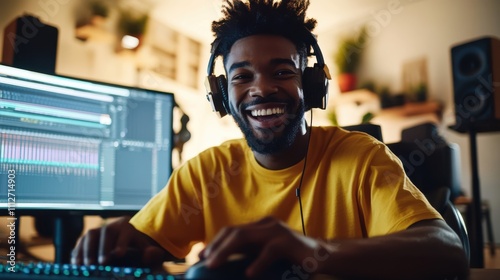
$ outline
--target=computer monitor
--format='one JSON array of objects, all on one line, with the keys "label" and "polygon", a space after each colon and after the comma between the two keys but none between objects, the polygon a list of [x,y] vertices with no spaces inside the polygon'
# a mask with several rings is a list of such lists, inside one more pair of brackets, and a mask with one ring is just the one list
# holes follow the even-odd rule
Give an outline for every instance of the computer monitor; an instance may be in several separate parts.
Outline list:
[{"label": "computer monitor", "polygon": [[32,215],[55,211],[107,216],[136,212],[153,196],[164,187],[171,174],[172,166],[171,160],[173,135],[172,124],[174,101],[174,94],[152,90],[104,83],[58,75],[51,75],[0,65],[0,209],[15,210],[16,215]]}]

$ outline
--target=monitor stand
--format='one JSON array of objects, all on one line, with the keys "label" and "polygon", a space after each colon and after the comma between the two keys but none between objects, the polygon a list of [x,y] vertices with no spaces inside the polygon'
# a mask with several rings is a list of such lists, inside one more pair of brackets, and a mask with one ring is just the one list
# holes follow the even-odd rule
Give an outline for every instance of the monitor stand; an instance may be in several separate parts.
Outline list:
[{"label": "monitor stand", "polygon": [[70,263],[71,259],[71,252],[75,245],[83,229],[83,215],[66,215],[64,216],[58,216],[54,217],[54,234],[53,239],[55,254],[54,262],[62,264],[63,263]]}]

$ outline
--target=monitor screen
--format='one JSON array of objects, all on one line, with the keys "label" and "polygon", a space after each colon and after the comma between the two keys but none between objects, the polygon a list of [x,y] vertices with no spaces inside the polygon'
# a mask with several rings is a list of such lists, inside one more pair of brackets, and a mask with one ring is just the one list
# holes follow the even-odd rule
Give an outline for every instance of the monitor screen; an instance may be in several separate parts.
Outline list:
[{"label": "monitor screen", "polygon": [[167,183],[171,173],[171,162],[173,136],[172,123],[174,100],[173,94],[146,89],[122,86],[56,75],[41,74],[0,64],[0,209],[15,209],[17,214],[45,211],[73,211],[100,214],[104,211],[133,212],[138,210]]}]

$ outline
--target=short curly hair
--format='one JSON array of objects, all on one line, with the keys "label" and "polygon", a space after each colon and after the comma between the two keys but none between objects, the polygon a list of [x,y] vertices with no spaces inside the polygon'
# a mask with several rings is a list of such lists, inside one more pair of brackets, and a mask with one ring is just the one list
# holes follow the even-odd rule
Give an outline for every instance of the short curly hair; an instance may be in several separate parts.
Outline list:
[{"label": "short curly hair", "polygon": [[307,64],[307,58],[311,45],[310,34],[316,26],[317,21],[314,19],[306,19],[305,15],[309,4],[309,0],[250,0],[246,1],[240,0],[226,0],[222,10],[224,17],[219,20],[212,23],[212,29],[215,39],[211,46],[215,57],[220,55],[224,58],[224,62],[233,44],[239,39],[253,35],[262,34],[280,35],[288,39],[294,43],[301,58],[301,67],[304,68]]}]

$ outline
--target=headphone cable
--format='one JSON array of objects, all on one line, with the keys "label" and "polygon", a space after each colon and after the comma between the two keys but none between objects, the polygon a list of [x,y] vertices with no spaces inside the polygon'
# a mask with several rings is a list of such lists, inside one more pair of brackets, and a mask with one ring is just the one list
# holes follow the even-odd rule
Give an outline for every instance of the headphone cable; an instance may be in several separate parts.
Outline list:
[{"label": "headphone cable", "polygon": [[308,153],[309,146],[312,133],[312,128],[313,114],[312,109],[311,107],[310,126],[309,133],[304,160],[303,168],[300,179],[298,188],[296,190],[296,195],[298,198],[300,214],[302,227],[303,235],[307,236],[305,228],[305,224],[304,219],[302,204],[301,196],[301,192],[300,192],[302,184],[306,166]]}]

